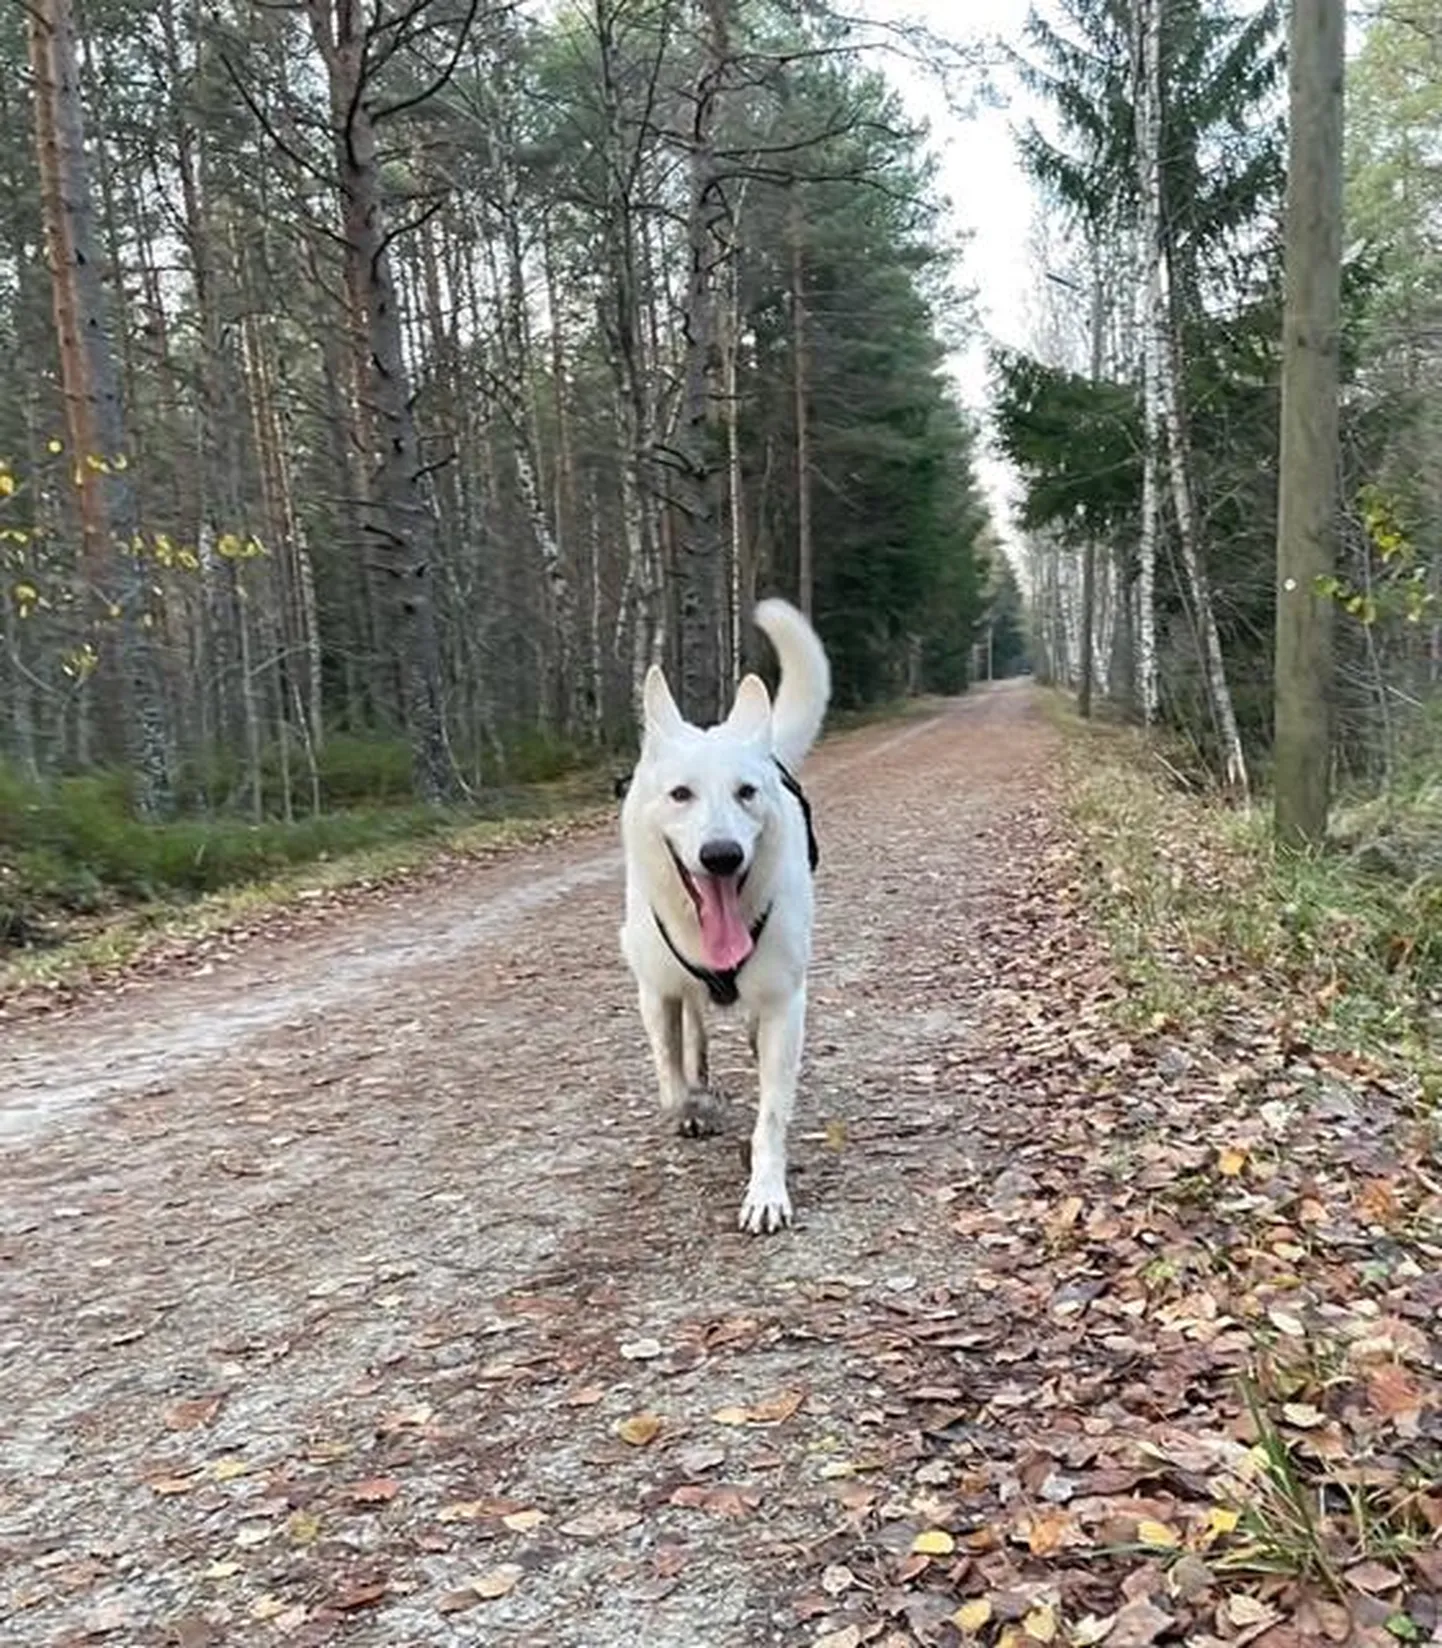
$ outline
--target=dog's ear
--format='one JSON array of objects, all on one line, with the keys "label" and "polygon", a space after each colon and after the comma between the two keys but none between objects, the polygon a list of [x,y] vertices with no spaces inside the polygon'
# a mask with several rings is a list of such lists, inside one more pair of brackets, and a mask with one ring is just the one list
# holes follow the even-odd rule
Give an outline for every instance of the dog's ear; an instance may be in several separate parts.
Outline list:
[{"label": "dog's ear", "polygon": [[727,730],[741,738],[749,740],[769,735],[772,705],[768,691],[763,681],[756,674],[747,674],[740,682],[734,703],[725,723]]},{"label": "dog's ear", "polygon": [[647,733],[664,738],[675,736],[683,730],[685,723],[672,695],[663,670],[659,665],[653,663],[647,671],[643,691],[643,706]]}]

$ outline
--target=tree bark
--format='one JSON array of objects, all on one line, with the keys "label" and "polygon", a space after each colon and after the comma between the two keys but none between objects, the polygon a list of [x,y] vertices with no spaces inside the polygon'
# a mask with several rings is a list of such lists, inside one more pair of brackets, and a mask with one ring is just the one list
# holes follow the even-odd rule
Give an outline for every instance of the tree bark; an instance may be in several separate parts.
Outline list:
[{"label": "tree bark", "polygon": [[403,345],[402,324],[394,280],[376,131],[369,99],[371,35],[360,0],[307,0],[307,10],[329,82],[348,285],[358,306],[357,322],[365,342],[363,392],[374,412],[377,448],[372,491],[363,506],[363,522],[385,585],[387,629],[402,685],[403,709],[412,752],[413,781],[420,799],[435,805],[454,798],[457,780],[446,739],[440,657],[434,598],[439,543],[435,520],[425,488],[424,467]]},{"label": "tree bark", "polygon": [[1160,60],[1160,0],[1137,0],[1135,18],[1137,38],[1134,63],[1137,185],[1141,214],[1137,238],[1142,311],[1143,465],[1137,584],[1137,686],[1144,725],[1151,725],[1156,717],[1159,699],[1155,619],[1155,573],[1160,520],[1159,469],[1163,436],[1160,374],[1160,339],[1156,322],[1161,308],[1160,136],[1159,127]]},{"label": "tree bark", "polygon": [[143,817],[162,817],[172,805],[163,698],[148,631],[147,582],[134,489],[128,471],[130,451],[94,242],[90,185],[78,75],[74,20],[70,0],[40,0],[28,12],[29,47],[34,89],[35,125],[46,245],[50,266],[72,466],[80,497],[84,574],[90,596],[107,614],[118,607],[119,639],[118,660],[106,644],[103,620],[96,630],[101,665],[94,682],[101,699],[102,732],[110,748],[124,748],[135,773],[137,809]]},{"label": "tree bark", "polygon": [[813,612],[814,560],[811,500],[808,349],[803,238],[804,223],[800,183],[794,179],[789,186],[788,220],[791,266],[793,393],[796,445],[798,557],[797,585],[799,610],[809,619]]},{"label": "tree bark", "polygon": [[1338,447],[1338,350],[1342,208],[1344,17],[1343,0],[1293,0],[1289,44],[1289,158],[1285,224],[1285,281],[1277,553],[1274,822],[1278,842],[1290,847],[1317,846],[1325,839],[1329,802],[1333,600],[1320,582],[1335,571]]}]

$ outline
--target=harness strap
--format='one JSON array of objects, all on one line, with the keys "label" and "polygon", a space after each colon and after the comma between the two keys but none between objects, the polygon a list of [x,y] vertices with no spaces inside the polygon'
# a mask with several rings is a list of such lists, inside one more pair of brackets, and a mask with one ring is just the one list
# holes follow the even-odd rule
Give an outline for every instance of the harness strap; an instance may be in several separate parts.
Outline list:
[{"label": "harness strap", "polygon": [[720,971],[700,967],[689,960],[676,945],[658,913],[652,908],[653,918],[660,933],[674,957],[688,973],[704,984],[713,1002],[718,1006],[727,1006],[735,1004],[739,996],[737,981],[739,973],[749,959],[769,919],[771,909],[770,905],[750,927],[753,950],[736,967]]},{"label": "harness strap", "polygon": [[809,867],[814,874],[819,862],[819,848],[814,829],[811,805],[798,780],[779,759],[773,756],[773,761],[778,770],[784,788],[796,798],[802,810],[807,838]]}]

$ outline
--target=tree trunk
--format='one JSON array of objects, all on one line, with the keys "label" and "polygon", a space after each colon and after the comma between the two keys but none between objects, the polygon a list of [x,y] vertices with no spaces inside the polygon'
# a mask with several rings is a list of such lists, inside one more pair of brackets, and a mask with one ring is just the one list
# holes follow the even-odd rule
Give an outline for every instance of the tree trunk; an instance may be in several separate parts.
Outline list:
[{"label": "tree trunk", "polygon": [[[1177,524],[1179,549],[1195,619],[1197,643],[1222,762],[1225,783],[1236,795],[1245,797],[1248,787],[1248,774],[1227,677],[1213,601],[1203,559],[1188,462],[1189,446],[1180,397],[1179,374],[1175,364],[1178,346],[1174,335],[1163,336],[1158,353],[1162,366],[1162,395],[1173,506]],[[1170,332],[1168,299],[1164,293],[1157,326]]]},{"label": "tree trunk", "polygon": [[788,215],[791,267],[793,394],[796,446],[798,559],[797,574],[798,607],[809,620],[813,612],[814,554],[812,527],[810,437],[808,407],[809,381],[803,240],[804,223],[800,183],[794,179],[789,187]]},{"label": "tree trunk", "polygon": [[145,817],[164,816],[172,802],[162,693],[148,632],[147,582],[135,494],[128,471],[130,454],[95,247],[71,0],[38,0],[28,15],[42,209],[59,344],[71,460],[80,496],[85,581],[104,613],[119,608],[118,661],[97,627],[101,665],[94,683],[101,696],[102,730],[109,748],[125,748],[135,773],[137,810]]},{"label": "tree trunk", "polygon": [[688,273],[682,316],[684,351],[682,399],[675,441],[674,489],[679,535],[676,576],[679,611],[680,705],[685,716],[700,724],[711,724],[722,715],[723,552],[715,434],[719,274],[729,252],[726,228],[728,209],[714,146],[722,79],[729,61],[729,0],[695,0],[701,12],[702,60],[692,92],[694,116],[690,133],[689,196],[686,228]]},{"label": "tree trunk", "polygon": [[387,637],[400,675],[416,793],[427,803],[440,804],[455,796],[456,778],[445,731],[439,644],[433,593],[437,575],[438,532],[425,487],[424,468],[405,359],[384,202],[380,159],[369,101],[370,42],[358,0],[306,0],[312,28],[328,74],[349,288],[357,302],[367,352],[363,388],[374,412],[378,450],[373,489],[364,506],[364,525],[386,586]]},{"label": "tree trunk", "polygon": [[1320,581],[1335,573],[1338,448],[1338,353],[1342,195],[1344,16],[1343,0],[1292,0],[1289,51],[1290,134],[1285,229],[1285,279],[1277,556],[1274,821],[1278,842],[1291,847],[1319,845],[1325,838],[1329,800],[1333,600]]},{"label": "tree trunk", "polygon": [[1160,0],[1137,0],[1135,18],[1137,35],[1134,67],[1137,183],[1140,212],[1138,239],[1143,357],[1143,468],[1137,587],[1138,688],[1143,721],[1149,726],[1156,718],[1159,697],[1155,620],[1155,576],[1161,504],[1159,473],[1163,435],[1162,428],[1160,337],[1157,324],[1161,306],[1160,39]]}]

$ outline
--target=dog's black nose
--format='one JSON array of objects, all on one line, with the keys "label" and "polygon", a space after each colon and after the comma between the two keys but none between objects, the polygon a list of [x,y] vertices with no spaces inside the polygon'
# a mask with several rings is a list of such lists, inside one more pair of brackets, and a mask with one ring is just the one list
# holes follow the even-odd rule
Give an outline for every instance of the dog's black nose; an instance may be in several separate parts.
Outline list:
[{"label": "dog's black nose", "polygon": [[734,875],[740,868],[744,859],[744,852],[740,845],[731,840],[717,840],[702,845],[699,856],[702,867],[711,874],[719,876]]}]

